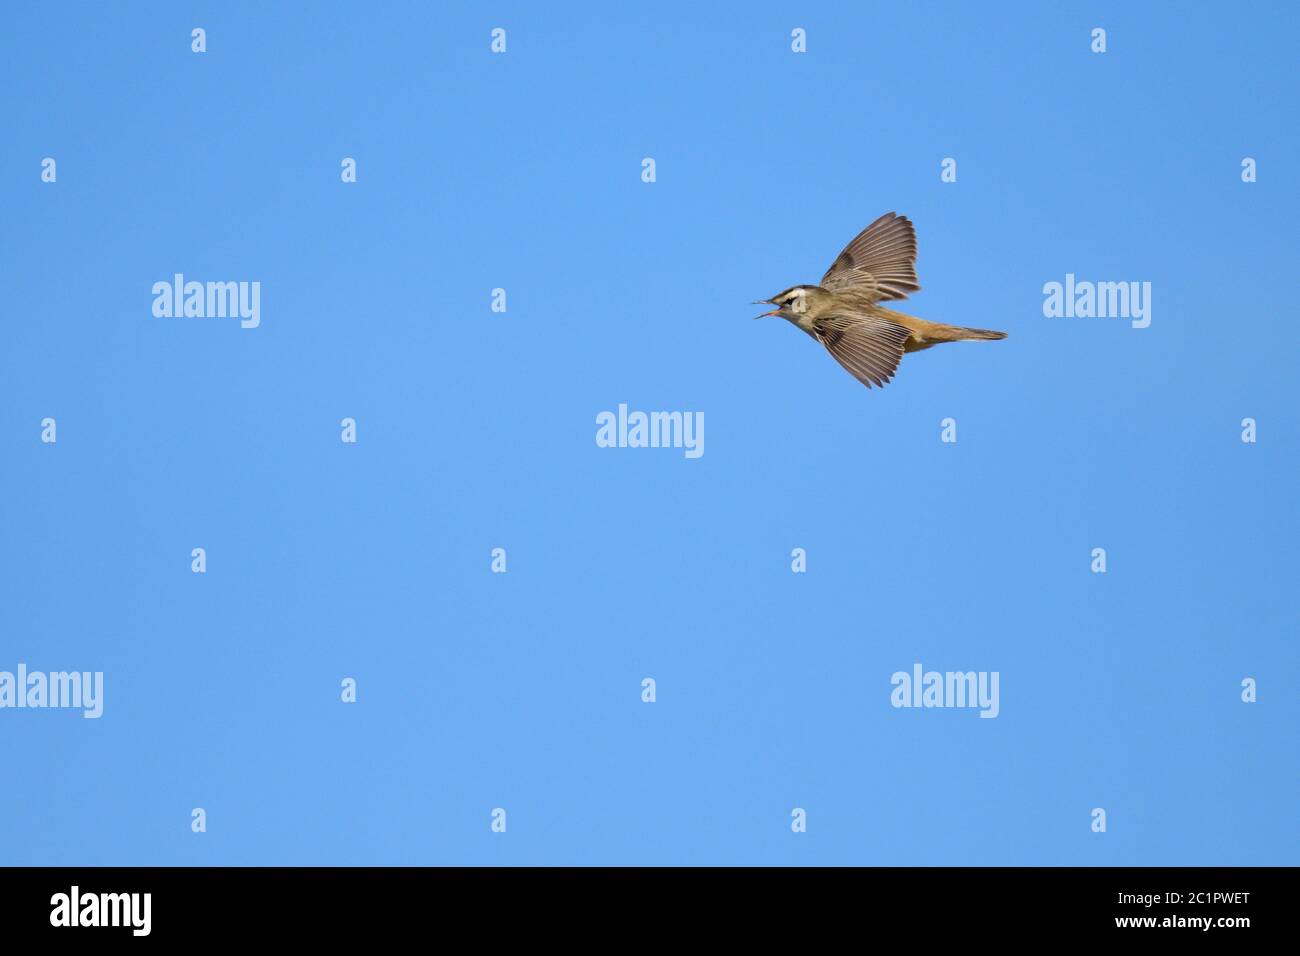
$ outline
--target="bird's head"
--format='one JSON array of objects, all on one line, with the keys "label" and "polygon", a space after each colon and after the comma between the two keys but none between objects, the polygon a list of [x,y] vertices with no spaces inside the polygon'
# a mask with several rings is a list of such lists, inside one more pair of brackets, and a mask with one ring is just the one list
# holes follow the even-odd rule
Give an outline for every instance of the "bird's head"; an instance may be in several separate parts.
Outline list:
[{"label": "bird's head", "polygon": [[778,308],[755,317],[778,316],[793,321],[812,307],[816,298],[824,292],[817,286],[800,285],[792,287],[766,300],[760,300],[754,304],[775,304]]}]

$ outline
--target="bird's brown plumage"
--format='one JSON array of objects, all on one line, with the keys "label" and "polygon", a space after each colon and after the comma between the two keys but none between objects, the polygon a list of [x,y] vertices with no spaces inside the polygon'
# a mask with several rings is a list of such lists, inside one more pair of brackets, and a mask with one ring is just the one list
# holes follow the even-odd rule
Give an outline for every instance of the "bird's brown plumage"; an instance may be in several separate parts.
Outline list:
[{"label": "bird's brown plumage", "polygon": [[914,264],[917,252],[914,227],[906,217],[890,212],[881,216],[857,235],[836,258],[821,280],[820,286],[827,291],[849,298],[866,300],[870,302],[907,298],[908,293],[921,290]]},{"label": "bird's brown plumage", "polygon": [[941,342],[1006,338],[1006,333],[934,323],[880,306],[880,301],[901,300],[921,289],[914,265],[917,252],[915,233],[911,220],[889,211],[865,228],[840,252],[817,286],[794,286],[769,301],[780,306],[776,312],[818,340],[842,366],[867,387],[881,387],[892,379],[904,353],[923,350]]}]

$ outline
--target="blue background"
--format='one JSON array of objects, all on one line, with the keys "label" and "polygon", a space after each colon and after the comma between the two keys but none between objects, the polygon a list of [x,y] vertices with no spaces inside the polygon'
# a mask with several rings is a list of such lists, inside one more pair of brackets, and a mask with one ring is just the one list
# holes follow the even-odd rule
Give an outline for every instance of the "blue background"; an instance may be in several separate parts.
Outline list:
[{"label": "blue background", "polygon": [[[0,47],[3,330],[0,342],[0,669],[105,671],[105,717],[55,710],[0,711],[0,864],[1297,864],[1297,474],[1295,5],[913,4],[238,4],[6,5]],[[922,290],[899,307],[933,320],[1009,331],[1007,342],[949,345],[905,358],[892,385],[868,392],[787,322],[752,322],[751,300],[815,280],[854,232],[891,208],[917,223]],[[918,661],[928,669],[1000,671],[1001,715],[891,708],[889,675]],[[618,406],[705,412],[705,454],[597,448],[594,416]],[[152,285],[177,271],[194,280],[260,280],[263,323],[152,317]],[[1043,283],[1078,278],[1152,282],[1152,322],[1043,317]],[[1107,28],[1109,53],[1090,53],[1092,27]],[[343,677],[358,679],[359,703],[339,702]],[[492,548],[508,549],[509,573],[490,573]],[[190,573],[191,548],[207,548],[208,573]],[[508,54],[488,51],[495,26],[508,29]],[[58,444],[40,443],[43,417],[58,419]],[[340,442],[340,419],[358,420],[358,444]],[[339,182],[342,157],[358,160],[357,184]],[[1107,548],[1109,572],[1090,573],[1092,548]],[[507,808],[508,833],[490,832],[491,808]],[[1240,702],[1245,676],[1259,680],[1259,703]],[[1259,420],[1258,444],[1239,440],[1245,416]],[[958,159],[958,183],[940,182],[942,158]],[[790,573],[792,548],[808,550],[807,574]],[[207,29],[208,53],[190,52],[192,27]],[[44,156],[57,158],[58,183],[39,181]],[[208,833],[191,833],[191,808],[207,809]],[[1107,809],[1108,833],[1091,833],[1091,808]],[[790,52],[792,28],[808,30],[808,53]],[[508,313],[489,311],[492,288],[507,289]],[[791,808],[808,811],[808,833],[791,833]],[[1258,159],[1259,182],[1240,181],[1244,156]],[[658,680],[658,703],[640,701],[645,676]],[[959,422],[955,446],[938,437],[947,416]],[[656,158],[658,182],[640,181],[644,156]]]}]

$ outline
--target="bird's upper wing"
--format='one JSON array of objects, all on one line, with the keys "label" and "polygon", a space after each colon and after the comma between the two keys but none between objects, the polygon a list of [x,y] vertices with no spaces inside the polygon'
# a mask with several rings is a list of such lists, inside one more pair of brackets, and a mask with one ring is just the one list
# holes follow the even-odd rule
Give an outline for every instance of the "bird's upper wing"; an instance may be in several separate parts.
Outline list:
[{"label": "bird's upper wing", "polygon": [[854,238],[837,257],[819,284],[830,292],[857,294],[871,302],[906,298],[909,292],[919,291],[920,287],[914,264],[917,252],[915,233],[912,223],[906,217],[890,212],[877,219]]},{"label": "bird's upper wing", "polygon": [[865,385],[881,387],[892,379],[903,354],[904,345],[911,333],[908,328],[883,317],[861,312],[840,311],[819,319],[814,327],[813,335],[847,371]]}]

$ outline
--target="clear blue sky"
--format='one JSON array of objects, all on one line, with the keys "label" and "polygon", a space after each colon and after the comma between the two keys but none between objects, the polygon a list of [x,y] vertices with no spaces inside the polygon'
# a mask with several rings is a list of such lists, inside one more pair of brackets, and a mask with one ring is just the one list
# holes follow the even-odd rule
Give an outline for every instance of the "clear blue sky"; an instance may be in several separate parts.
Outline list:
[{"label": "clear blue sky", "polygon": [[[0,241],[5,313],[0,337],[0,669],[104,671],[105,714],[0,709],[0,864],[1297,864],[1297,382],[1295,5],[1021,4],[854,4],[149,4],[9,5],[0,24]],[[1009,331],[1007,341],[948,345],[908,357],[886,390],[864,390],[802,333],[748,304],[798,282],[814,282],[853,233],[888,209],[917,223],[921,291],[899,307],[933,320]],[[179,272],[192,279],[260,281],[262,325],[152,316],[151,284]],[[920,661],[926,669],[999,672],[1000,715],[890,707],[891,675]],[[706,454],[596,447],[595,415],[618,407],[704,412]],[[1152,322],[1043,316],[1043,283],[1079,279],[1152,282]],[[507,29],[507,54],[489,52],[491,28]],[[358,183],[340,182],[341,158],[357,159]],[[1108,53],[1089,52],[1094,26],[1107,29]],[[340,702],[342,678],[358,680],[358,703]],[[1242,157],[1258,160],[1258,183],[1241,182]],[[192,548],[207,549],[207,574],[190,572]],[[343,417],[357,419],[357,444],[339,440]],[[193,807],[208,811],[208,833],[191,833]],[[57,183],[40,182],[42,158],[57,159]],[[944,157],[958,160],[958,182],[939,181]],[[208,53],[190,52],[194,26],[206,28]],[[792,808],[807,810],[808,833],[791,833]],[[794,547],[807,549],[808,573],[790,572]],[[44,417],[57,419],[57,444],[39,440]],[[808,53],[790,52],[793,28],[807,30]],[[508,573],[490,573],[495,547],[507,549]],[[508,811],[506,834],[489,831],[494,807]],[[1089,571],[1095,547],[1107,549],[1107,574]],[[1258,703],[1240,701],[1243,678],[1258,681]],[[945,417],[957,420],[957,444],[939,441]],[[1092,808],[1106,808],[1107,833],[1091,832]],[[1257,419],[1258,442],[1240,441],[1244,417]],[[657,183],[641,182],[642,158],[657,160]],[[495,287],[507,289],[507,313],[489,310]]]}]

